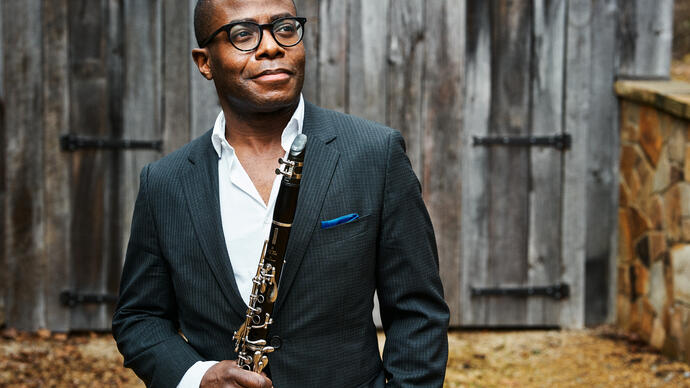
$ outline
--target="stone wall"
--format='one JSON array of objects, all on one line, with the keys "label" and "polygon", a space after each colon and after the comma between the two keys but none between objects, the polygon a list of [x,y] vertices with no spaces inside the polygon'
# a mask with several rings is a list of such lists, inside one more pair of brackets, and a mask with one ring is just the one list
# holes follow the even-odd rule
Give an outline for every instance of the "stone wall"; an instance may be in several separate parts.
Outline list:
[{"label": "stone wall", "polygon": [[655,348],[670,356],[690,362],[690,84],[680,82],[620,81],[615,85],[620,101],[620,133],[621,137],[619,217],[617,315],[618,326],[636,333]]}]

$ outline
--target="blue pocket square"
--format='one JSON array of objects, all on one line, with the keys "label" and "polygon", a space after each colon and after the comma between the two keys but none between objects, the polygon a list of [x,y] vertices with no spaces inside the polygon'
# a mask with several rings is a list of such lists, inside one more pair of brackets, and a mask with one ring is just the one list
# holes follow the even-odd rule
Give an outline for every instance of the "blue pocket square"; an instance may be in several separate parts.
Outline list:
[{"label": "blue pocket square", "polygon": [[359,218],[359,215],[356,213],[352,213],[334,219],[323,221],[321,221],[321,228],[323,229],[327,229],[341,224],[350,222],[355,220]]}]

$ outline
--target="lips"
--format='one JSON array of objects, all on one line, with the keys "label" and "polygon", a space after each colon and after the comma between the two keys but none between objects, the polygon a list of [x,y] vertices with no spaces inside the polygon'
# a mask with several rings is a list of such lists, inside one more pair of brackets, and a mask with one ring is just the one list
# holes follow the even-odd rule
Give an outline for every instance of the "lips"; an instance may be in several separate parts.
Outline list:
[{"label": "lips", "polygon": [[263,71],[252,77],[251,79],[268,81],[273,80],[281,80],[290,78],[294,73],[286,69],[280,68],[276,69],[267,69]]}]

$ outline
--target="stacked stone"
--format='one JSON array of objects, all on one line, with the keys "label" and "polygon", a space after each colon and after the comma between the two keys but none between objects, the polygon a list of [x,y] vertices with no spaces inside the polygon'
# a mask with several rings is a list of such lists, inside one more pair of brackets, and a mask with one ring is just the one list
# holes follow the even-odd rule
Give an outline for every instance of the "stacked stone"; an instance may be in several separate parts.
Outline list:
[{"label": "stacked stone", "polygon": [[644,340],[667,355],[690,362],[690,84],[676,82],[658,83],[625,81],[617,83],[616,88],[620,97],[621,131],[618,266],[617,318],[619,326],[636,333]]}]

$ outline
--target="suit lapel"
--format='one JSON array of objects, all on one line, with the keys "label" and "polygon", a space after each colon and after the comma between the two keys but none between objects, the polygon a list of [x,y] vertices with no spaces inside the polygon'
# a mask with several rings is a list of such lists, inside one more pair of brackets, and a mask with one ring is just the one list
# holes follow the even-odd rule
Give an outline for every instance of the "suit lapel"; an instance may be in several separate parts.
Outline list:
[{"label": "suit lapel", "polygon": [[278,297],[275,308],[276,313],[288,294],[289,289],[297,274],[311,236],[318,222],[318,218],[329,186],[339,158],[339,152],[331,142],[336,138],[336,132],[321,110],[306,102],[303,132],[308,138],[302,179],[299,194],[297,208],[292,227],[285,257],[286,261],[281,276]]},{"label": "suit lapel", "polygon": [[206,259],[214,275],[229,303],[238,314],[243,317],[246,313],[246,306],[240,295],[227,251],[223,233],[220,212],[218,177],[218,157],[212,146],[209,131],[200,142],[195,143],[189,155],[189,160],[182,174],[181,181],[190,211],[193,225]]}]

